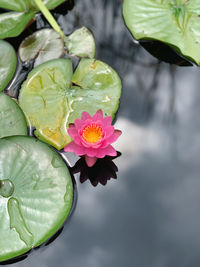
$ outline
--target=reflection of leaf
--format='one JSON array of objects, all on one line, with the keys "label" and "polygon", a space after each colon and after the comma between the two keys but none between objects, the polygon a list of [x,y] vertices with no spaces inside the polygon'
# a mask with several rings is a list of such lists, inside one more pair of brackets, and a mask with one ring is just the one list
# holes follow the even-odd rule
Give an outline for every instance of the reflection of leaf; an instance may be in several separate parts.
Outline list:
[{"label": "reflection of leaf", "polygon": [[[47,240],[61,227],[68,215],[72,206],[73,194],[73,187],[70,174],[63,160],[55,151],[45,144],[33,138],[29,137],[16,136],[0,139],[0,180],[4,180],[8,176],[14,187],[14,191],[11,192],[12,195],[8,198],[0,196],[0,261],[4,261],[22,254],[28,251],[33,247],[37,247]],[[55,167],[51,164],[53,157],[56,161],[60,167]]]},{"label": "reflection of leaf", "polygon": [[38,31],[27,37],[21,44],[19,48],[19,55],[20,59],[24,62],[28,61],[35,58],[35,62],[34,66],[36,66],[44,62],[52,59],[59,58],[63,53],[64,49],[64,45],[63,40],[61,40],[60,36],[58,33],[51,29],[45,29]]},{"label": "reflection of leaf", "polygon": [[32,12],[23,13],[17,12],[7,12],[9,13],[4,13],[0,15],[0,39],[5,39],[5,38],[18,36],[24,29],[30,20],[34,17],[34,13]]},{"label": "reflection of leaf", "polygon": [[123,9],[123,13],[126,24],[135,38],[139,40],[144,39],[155,39],[166,43],[173,47],[177,51],[181,53],[188,58],[200,65],[200,19],[199,15],[200,5],[200,0],[194,0],[190,1],[184,0],[173,0],[175,1],[167,0],[163,1],[163,0],[124,0]]},{"label": "reflection of leaf", "polygon": [[3,136],[22,135],[27,135],[27,126],[25,117],[19,106],[8,96],[2,93],[0,93],[0,138],[5,137]]},{"label": "reflection of leaf", "polygon": [[66,43],[66,47],[68,50],[70,54],[75,55],[81,57],[85,57],[94,58],[95,54],[95,49],[96,49],[95,45],[95,41],[93,36],[92,34],[87,28],[83,27],[75,31],[65,39]]},{"label": "reflection of leaf", "polygon": [[[118,108],[120,95],[121,95],[121,82],[119,77],[115,71],[109,66],[101,61],[89,59],[82,59],[73,76],[72,69],[72,64],[70,59],[57,59],[46,62],[35,68],[29,75],[27,79],[22,86],[20,91],[19,102],[21,107],[30,121],[32,126],[36,127],[35,135],[40,139],[52,145],[58,149],[62,149],[71,139],[67,132],[67,127],[69,123],[73,123],[75,119],[81,116],[82,111],[86,111],[93,115],[98,109],[102,109],[105,115],[112,115],[113,117]],[[71,81],[77,85],[75,86],[71,85]]]},{"label": "reflection of leaf", "polygon": [[17,59],[15,51],[11,45],[9,43],[2,40],[0,40],[0,82],[1,80],[0,87],[0,91],[4,90],[12,78],[15,72],[17,63]]}]

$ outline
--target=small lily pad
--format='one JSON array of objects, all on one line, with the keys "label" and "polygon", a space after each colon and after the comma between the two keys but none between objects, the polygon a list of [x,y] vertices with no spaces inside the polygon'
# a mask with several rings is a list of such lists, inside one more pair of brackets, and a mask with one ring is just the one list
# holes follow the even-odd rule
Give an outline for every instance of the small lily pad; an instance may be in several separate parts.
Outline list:
[{"label": "small lily pad", "polygon": [[21,44],[19,48],[19,55],[20,59],[24,62],[28,61],[32,59],[35,59],[34,67],[49,60],[54,59],[61,57],[64,51],[64,43],[59,34],[53,30],[51,29],[43,29],[34,33],[26,38]]},{"label": "small lily pad", "polygon": [[0,261],[4,261],[23,254],[31,249],[40,245],[51,237],[62,225],[66,219],[72,206],[73,194],[73,187],[70,174],[67,167],[61,157],[55,151],[45,144],[31,137],[26,137],[19,136],[15,137],[9,137],[0,139],[0,206]]},{"label": "small lily pad", "polygon": [[121,80],[115,71],[108,65],[100,61],[92,59],[82,59],[73,76],[71,59],[55,59],[42,64],[34,69],[29,74],[20,91],[19,100],[20,105],[30,122],[36,129],[35,134],[38,138],[50,144],[58,149],[62,149],[67,144],[72,141],[67,132],[68,124],[73,123],[75,119],[81,116],[82,111],[86,111],[93,115],[99,109],[103,110],[104,115],[110,115],[114,117],[119,105],[119,101],[121,93]]},{"label": "small lily pad", "polygon": [[2,93],[0,93],[0,138],[7,136],[20,135],[27,135],[27,125],[25,117],[21,109],[14,100],[13,100],[8,96]]},{"label": "small lily pad", "polygon": [[8,84],[12,78],[15,72],[17,64],[17,57],[14,49],[8,42],[1,40],[0,41],[0,82],[0,92],[5,89]]},{"label": "small lily pad", "polygon": [[0,39],[4,39],[10,37],[15,37],[19,35],[25,28],[31,19],[33,18],[35,14],[32,12],[25,12],[27,13],[21,12],[7,12],[0,15]]},{"label": "small lily pad", "polygon": [[156,40],[161,41],[169,45],[184,56],[193,61],[200,66],[200,12],[199,14],[200,6],[200,0],[128,0],[124,0],[123,7],[123,13],[126,25],[137,40]]},{"label": "small lily pad", "polygon": [[67,49],[70,54],[81,57],[85,57],[94,58],[95,54],[96,46],[94,38],[92,34],[86,27],[83,27],[75,31],[70,35],[65,38],[65,44]]}]

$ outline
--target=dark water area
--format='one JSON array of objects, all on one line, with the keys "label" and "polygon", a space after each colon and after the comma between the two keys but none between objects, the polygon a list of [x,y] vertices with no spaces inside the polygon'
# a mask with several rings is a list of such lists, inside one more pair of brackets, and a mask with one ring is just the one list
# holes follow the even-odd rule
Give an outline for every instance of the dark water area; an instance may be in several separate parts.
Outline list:
[{"label": "dark water area", "polygon": [[[114,145],[117,151],[121,152],[116,159],[106,159],[98,165],[94,171],[88,170],[82,161],[69,153],[63,155],[69,163],[77,184],[78,196],[77,206],[69,222],[60,235],[50,245],[37,250],[22,261],[6,266],[25,267],[103,267],[200,267],[200,261],[200,104],[200,69],[196,67],[180,67],[162,62],[149,54],[140,44],[133,39],[124,24],[121,12],[121,0],[76,0],[74,8],[66,13],[66,5],[54,11],[54,14],[65,33],[69,34],[75,29],[85,26],[92,30],[97,43],[96,57],[112,66],[119,74],[123,82],[123,92],[120,107],[115,124],[116,128],[122,130],[123,134]],[[45,21],[38,18],[35,28],[48,27]]]}]

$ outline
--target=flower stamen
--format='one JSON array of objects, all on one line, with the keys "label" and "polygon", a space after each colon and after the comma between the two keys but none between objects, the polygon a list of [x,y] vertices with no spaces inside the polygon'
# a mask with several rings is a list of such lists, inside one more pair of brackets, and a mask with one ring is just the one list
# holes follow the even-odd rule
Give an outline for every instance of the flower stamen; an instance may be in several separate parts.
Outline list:
[{"label": "flower stamen", "polygon": [[103,133],[102,128],[99,126],[95,124],[91,124],[91,125],[85,127],[82,132],[82,136],[86,142],[91,143],[95,143],[102,139]]}]

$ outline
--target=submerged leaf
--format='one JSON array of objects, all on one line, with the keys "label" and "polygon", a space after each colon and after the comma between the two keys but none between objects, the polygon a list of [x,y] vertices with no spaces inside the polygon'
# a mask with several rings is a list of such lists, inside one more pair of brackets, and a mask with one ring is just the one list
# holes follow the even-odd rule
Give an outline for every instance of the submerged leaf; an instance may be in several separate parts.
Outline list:
[{"label": "submerged leaf", "polygon": [[14,49],[8,42],[1,40],[0,41],[0,91],[4,90],[12,78],[15,72],[17,63],[17,57]]},{"label": "submerged leaf", "polygon": [[164,0],[124,0],[123,9],[123,13],[126,25],[130,30],[134,37],[138,40],[146,39],[147,40],[158,40],[168,44],[176,50],[199,65],[200,65],[200,15],[199,11],[200,9],[200,0]]},{"label": "submerged leaf", "polygon": [[81,57],[85,57],[94,58],[95,54],[96,47],[94,38],[92,34],[87,28],[83,27],[75,31],[65,39],[66,48],[67,48],[70,54],[75,55]]},{"label": "submerged leaf", "polygon": [[18,135],[27,135],[27,125],[25,117],[22,111],[15,101],[13,100],[8,96],[2,93],[0,93],[0,138],[7,136]]},{"label": "submerged leaf", "polygon": [[19,48],[19,55],[20,59],[24,62],[28,61],[35,58],[35,62],[34,66],[36,66],[49,60],[61,57],[63,53],[64,49],[64,45],[63,41],[58,33],[51,29],[43,29],[34,33],[26,38],[21,44]]},{"label": "submerged leaf", "polygon": [[19,35],[25,28],[29,22],[34,16],[34,13],[32,12],[22,13],[24,12],[8,12],[0,15],[0,39],[4,39],[10,37],[15,37]]},{"label": "submerged leaf", "polygon": [[[66,219],[72,207],[73,193],[73,187],[71,177],[67,167],[61,157],[55,151],[45,144],[31,137],[26,137],[19,136],[0,139],[0,206],[0,261],[4,261],[23,254],[31,249],[40,245],[47,240],[58,231]],[[10,193],[6,196],[5,191]],[[54,164],[55,160],[57,163],[56,167]]]},{"label": "submerged leaf", "polygon": [[[121,95],[121,82],[119,77],[115,71],[109,66],[103,62],[91,59],[82,59],[82,60],[72,78],[72,64],[70,59],[57,59],[55,60],[49,61],[35,68],[29,75],[27,79],[22,86],[19,97],[19,102],[21,107],[30,121],[31,125],[36,127],[35,135],[40,139],[52,145],[58,149],[62,149],[67,144],[71,141],[71,139],[67,132],[68,124],[73,123],[75,119],[81,116],[82,111],[86,111],[93,115],[99,109],[103,110],[104,115],[112,115],[113,117],[118,108],[120,95]],[[76,85],[77,86],[71,86],[71,81]]]}]

